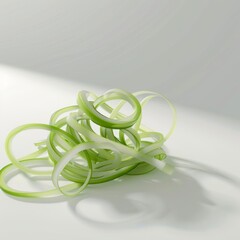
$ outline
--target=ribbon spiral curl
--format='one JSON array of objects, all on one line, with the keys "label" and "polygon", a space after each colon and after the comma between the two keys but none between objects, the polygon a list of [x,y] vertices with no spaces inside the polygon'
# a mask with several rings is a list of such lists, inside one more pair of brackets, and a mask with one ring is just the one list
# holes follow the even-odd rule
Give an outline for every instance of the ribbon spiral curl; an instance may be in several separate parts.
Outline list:
[{"label": "ribbon spiral curl", "polygon": [[[0,185],[3,191],[11,195],[22,197],[45,197],[63,194],[69,196],[76,196],[90,184],[96,184],[112,180],[126,174],[136,175],[137,174],[143,174],[157,168],[166,173],[171,173],[173,167],[165,162],[166,154],[162,147],[164,143],[170,136],[175,128],[176,118],[176,114],[175,109],[170,101],[162,95],[152,92],[144,91],[131,94],[125,91],[118,89],[113,89],[100,96],[88,91],[80,91],[77,98],[78,105],[69,106],[58,110],[52,114],[49,124],[43,124],[37,123],[23,125],[12,130],[9,134],[6,140],[6,151],[11,163],[0,170]],[[167,102],[172,110],[173,116],[173,122],[169,131],[164,137],[161,133],[152,131],[141,124],[142,114],[142,108],[146,105],[148,101],[156,97],[161,97]],[[46,191],[34,192],[27,192],[14,189],[8,185],[7,177],[16,170],[17,169],[31,176],[50,176],[52,180],[54,188]],[[11,149],[12,141],[16,135],[23,131],[27,131],[33,129],[40,129],[49,131],[48,138],[35,144],[37,150],[29,155],[19,158],[15,157]],[[132,110],[131,114],[127,116],[120,111],[126,104],[130,105]],[[50,171],[37,170],[36,166],[44,166],[51,167]],[[60,186],[59,182],[61,177],[69,181],[68,185]],[[110,106],[108,102],[112,100],[118,100],[118,104],[114,108]]]}]

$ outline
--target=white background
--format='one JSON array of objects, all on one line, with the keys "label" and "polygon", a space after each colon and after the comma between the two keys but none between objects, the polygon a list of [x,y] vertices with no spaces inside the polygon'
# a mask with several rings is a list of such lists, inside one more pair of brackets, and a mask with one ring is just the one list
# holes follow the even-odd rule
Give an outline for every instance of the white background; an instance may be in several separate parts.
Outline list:
[{"label": "white background", "polygon": [[[240,138],[240,91],[239,68],[240,44],[240,2],[231,0],[220,1],[192,1],[188,0],[168,1],[139,0],[121,1],[116,0],[68,1],[43,0],[35,1],[18,0],[7,1],[1,0],[0,6],[0,166],[7,164],[8,160],[4,152],[4,140],[11,129],[21,124],[31,122],[47,122],[51,113],[58,108],[75,103],[77,90],[88,89],[100,93],[109,88],[118,87],[130,91],[145,90],[155,90],[168,96],[176,105],[178,113],[178,124],[175,133],[166,144],[167,154],[183,158],[188,167],[178,168],[174,175],[169,177],[156,172],[134,178],[124,177],[117,181],[92,187],[79,197],[74,199],[56,199],[44,201],[36,201],[11,198],[0,191],[0,232],[4,239],[106,239],[213,239],[240,239],[240,182],[239,178],[240,160],[239,142]],[[160,131],[166,127],[170,119],[169,112],[156,100],[147,111],[146,121],[150,127]],[[20,151],[24,148],[24,143],[15,147]],[[26,187],[20,182],[16,182],[17,187]]]},{"label": "white background", "polygon": [[0,5],[0,63],[58,76],[71,81],[85,82],[106,87],[118,87],[131,90],[146,89],[158,91],[185,105],[235,117],[240,118],[238,107],[240,100],[239,88],[240,26],[240,2],[236,0],[109,0],[39,0],[35,1],[27,0],[1,0]]}]

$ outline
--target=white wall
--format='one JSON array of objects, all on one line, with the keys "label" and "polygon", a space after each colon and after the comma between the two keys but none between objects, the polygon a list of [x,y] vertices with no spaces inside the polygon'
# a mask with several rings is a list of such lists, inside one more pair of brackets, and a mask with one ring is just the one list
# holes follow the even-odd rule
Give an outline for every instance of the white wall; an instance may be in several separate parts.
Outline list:
[{"label": "white wall", "polygon": [[240,101],[240,72],[239,68],[240,62],[240,1],[234,0],[112,0],[0,0],[0,64],[5,64],[62,77],[71,80],[86,82],[106,87],[117,87],[132,90],[147,89],[162,92],[177,102],[185,105],[202,109],[240,119],[239,105]]}]

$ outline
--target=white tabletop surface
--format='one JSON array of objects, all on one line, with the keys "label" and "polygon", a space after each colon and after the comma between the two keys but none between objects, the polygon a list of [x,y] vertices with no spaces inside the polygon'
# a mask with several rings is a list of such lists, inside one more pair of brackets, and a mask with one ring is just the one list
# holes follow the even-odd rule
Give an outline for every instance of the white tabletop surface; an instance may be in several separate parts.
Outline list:
[{"label": "white tabletop surface", "polygon": [[[172,176],[168,176],[157,171],[141,176],[125,176],[115,181],[89,187],[83,194],[76,198],[59,198],[42,201],[36,201],[11,197],[0,191],[0,223],[1,227],[0,234],[3,239],[33,239],[37,240],[48,239],[140,239],[188,239],[197,240],[203,239],[234,240],[240,238],[240,182],[239,178],[240,160],[240,150],[239,146],[240,132],[240,122],[209,113],[203,112],[176,104],[178,115],[177,129],[166,144],[167,154],[183,159],[176,162],[183,167],[178,167]],[[0,109],[1,113],[0,124],[0,166],[2,167],[9,162],[4,151],[4,141],[7,134],[11,129],[19,125],[30,122],[38,122],[47,123],[51,113],[58,108],[75,103],[77,91],[85,89],[103,93],[105,89],[80,83],[59,79],[2,66],[0,70],[1,83],[0,88]],[[164,132],[170,119],[169,112],[160,101],[155,101],[145,114],[145,122],[154,129]],[[14,147],[16,151],[24,149],[25,142]],[[20,182],[15,182],[15,186],[26,186]]]}]

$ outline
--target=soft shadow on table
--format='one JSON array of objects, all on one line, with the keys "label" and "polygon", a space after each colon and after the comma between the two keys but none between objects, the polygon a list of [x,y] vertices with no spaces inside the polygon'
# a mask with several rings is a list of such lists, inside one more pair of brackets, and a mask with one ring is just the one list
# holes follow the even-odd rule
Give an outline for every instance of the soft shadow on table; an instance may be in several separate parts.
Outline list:
[{"label": "soft shadow on table", "polygon": [[223,209],[207,191],[200,182],[201,178],[205,176],[217,179],[229,184],[229,186],[239,189],[240,185],[240,180],[206,165],[189,160],[171,156],[168,161],[176,166],[175,172],[171,175],[167,175],[156,170],[144,175],[134,176],[124,176],[113,181],[97,185],[90,185],[79,197],[71,198],[63,196],[41,199],[21,198],[11,197],[19,201],[37,203],[49,203],[66,202],[70,210],[78,220],[86,224],[102,228],[121,228],[144,227],[155,225],[161,226],[165,225],[178,228],[201,228],[212,227],[208,223],[214,213],[214,219],[218,216],[219,221],[225,221],[222,217],[228,209]]},{"label": "soft shadow on table", "polygon": [[[176,163],[177,168],[173,175],[169,176],[156,170],[150,173],[139,176],[125,176],[113,182],[106,183],[98,186],[96,185],[92,186],[87,190],[87,194],[69,200],[68,205],[74,215],[81,221],[99,227],[105,227],[118,228],[151,226],[156,224],[172,226],[182,228],[208,228],[212,226],[208,222],[219,216],[218,220],[225,221],[222,217],[227,209],[215,202],[215,197],[214,200],[199,182],[198,177],[193,177],[195,173],[207,175],[225,182],[235,187],[240,187],[240,181],[222,172],[215,170],[209,166],[184,159],[175,157],[172,157],[167,161]],[[214,219],[214,224],[218,224]],[[98,208],[95,204],[99,204]]]}]

